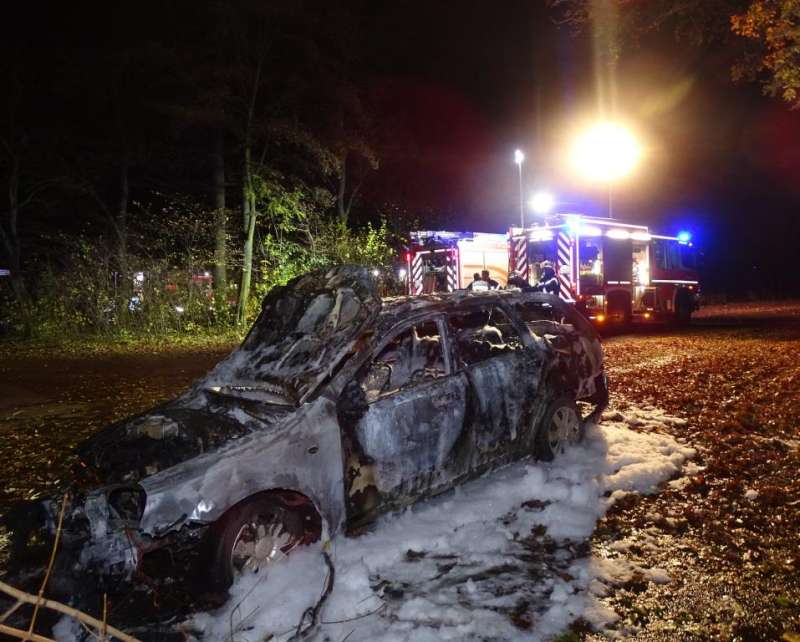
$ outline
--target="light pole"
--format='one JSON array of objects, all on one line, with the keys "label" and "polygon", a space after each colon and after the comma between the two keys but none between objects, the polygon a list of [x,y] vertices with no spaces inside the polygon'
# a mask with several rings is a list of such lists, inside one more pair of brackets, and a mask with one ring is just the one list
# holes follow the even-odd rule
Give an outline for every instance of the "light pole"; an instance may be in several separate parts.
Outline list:
[{"label": "light pole", "polygon": [[522,172],[522,167],[525,157],[524,153],[520,149],[516,149],[514,153],[514,162],[518,165],[519,183],[520,220],[521,228],[524,229],[524,212],[523,195]]},{"label": "light pole", "polygon": [[577,137],[572,146],[571,154],[573,165],[583,177],[591,181],[605,184],[607,189],[608,216],[613,219],[613,186],[614,182],[628,175],[634,170],[640,159],[642,153],[640,144],[630,130],[617,123],[602,122],[595,125]]}]

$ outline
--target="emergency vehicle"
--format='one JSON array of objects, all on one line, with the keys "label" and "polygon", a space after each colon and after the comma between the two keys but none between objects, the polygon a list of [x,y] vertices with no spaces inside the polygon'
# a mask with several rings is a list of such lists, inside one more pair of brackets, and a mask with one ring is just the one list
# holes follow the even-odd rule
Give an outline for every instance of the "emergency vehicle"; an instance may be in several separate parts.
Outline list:
[{"label": "emergency vehicle", "polygon": [[539,282],[542,263],[551,261],[559,280],[559,297],[573,303],[597,324],[612,322],[628,323],[660,320],[687,322],[698,306],[699,282],[696,252],[687,233],[671,236],[652,234],[647,226],[624,223],[618,220],[574,214],[557,214],[547,218],[545,222],[525,229],[514,227],[506,234],[492,234],[440,231],[420,231],[411,233],[405,257],[406,267],[401,274],[407,293],[413,295],[431,292],[446,292],[468,287],[473,279],[473,274],[488,270],[492,279],[505,286],[510,272],[515,272],[533,286]]},{"label": "emergency vehicle", "polygon": [[630,224],[607,218],[591,217],[578,214],[557,214],[530,228],[512,228],[509,232],[509,267],[533,285],[538,282],[541,265],[546,260],[553,263],[559,280],[561,299],[573,302],[592,320],[598,323],[615,321],[626,324],[632,321],[664,320],[687,322],[698,306],[699,282],[697,270],[697,255],[688,233],[671,236],[652,234],[647,226]]},{"label": "emergency vehicle", "polygon": [[405,280],[407,294],[413,295],[434,292],[448,292],[465,288],[473,281],[473,274],[488,270],[492,279],[505,286],[508,275],[509,260],[508,237],[504,234],[441,231],[418,231],[411,233],[405,257],[406,263],[405,273],[400,278]]}]

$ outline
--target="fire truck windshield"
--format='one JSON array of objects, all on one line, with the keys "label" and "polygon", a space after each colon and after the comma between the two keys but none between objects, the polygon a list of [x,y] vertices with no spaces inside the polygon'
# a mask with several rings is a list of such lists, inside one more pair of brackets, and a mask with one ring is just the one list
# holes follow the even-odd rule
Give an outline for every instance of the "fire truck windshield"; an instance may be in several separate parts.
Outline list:
[{"label": "fire truck windshield", "polygon": [[601,242],[599,239],[585,238],[580,240],[579,255],[579,264],[580,284],[582,290],[601,287],[603,283],[603,255]]}]

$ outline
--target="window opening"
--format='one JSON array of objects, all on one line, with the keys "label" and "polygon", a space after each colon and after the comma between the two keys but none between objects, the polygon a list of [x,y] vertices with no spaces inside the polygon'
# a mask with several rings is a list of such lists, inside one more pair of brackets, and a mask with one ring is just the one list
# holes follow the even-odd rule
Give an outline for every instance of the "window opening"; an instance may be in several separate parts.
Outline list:
[{"label": "window opening", "polygon": [[447,374],[442,349],[438,325],[435,321],[431,320],[413,326],[401,332],[391,339],[362,372],[359,382],[369,402],[423,382],[443,377]]},{"label": "window opening", "polygon": [[468,366],[481,362],[493,357],[518,350],[522,347],[522,342],[518,332],[509,318],[501,309],[495,306],[479,307],[469,311],[450,315],[449,322],[452,334],[457,344],[460,357],[463,365]]}]

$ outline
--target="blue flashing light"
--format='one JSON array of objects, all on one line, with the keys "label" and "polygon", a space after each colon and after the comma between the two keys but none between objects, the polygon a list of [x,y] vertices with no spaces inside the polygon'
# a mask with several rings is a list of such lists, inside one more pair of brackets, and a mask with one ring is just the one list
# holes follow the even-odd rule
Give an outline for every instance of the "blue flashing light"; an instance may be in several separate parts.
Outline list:
[{"label": "blue flashing light", "polygon": [[568,231],[572,236],[577,236],[580,231],[580,221],[574,218],[569,218],[566,224]]},{"label": "blue flashing light", "polygon": [[680,231],[677,235],[678,242],[682,244],[688,244],[692,237],[691,233],[687,231]]}]

